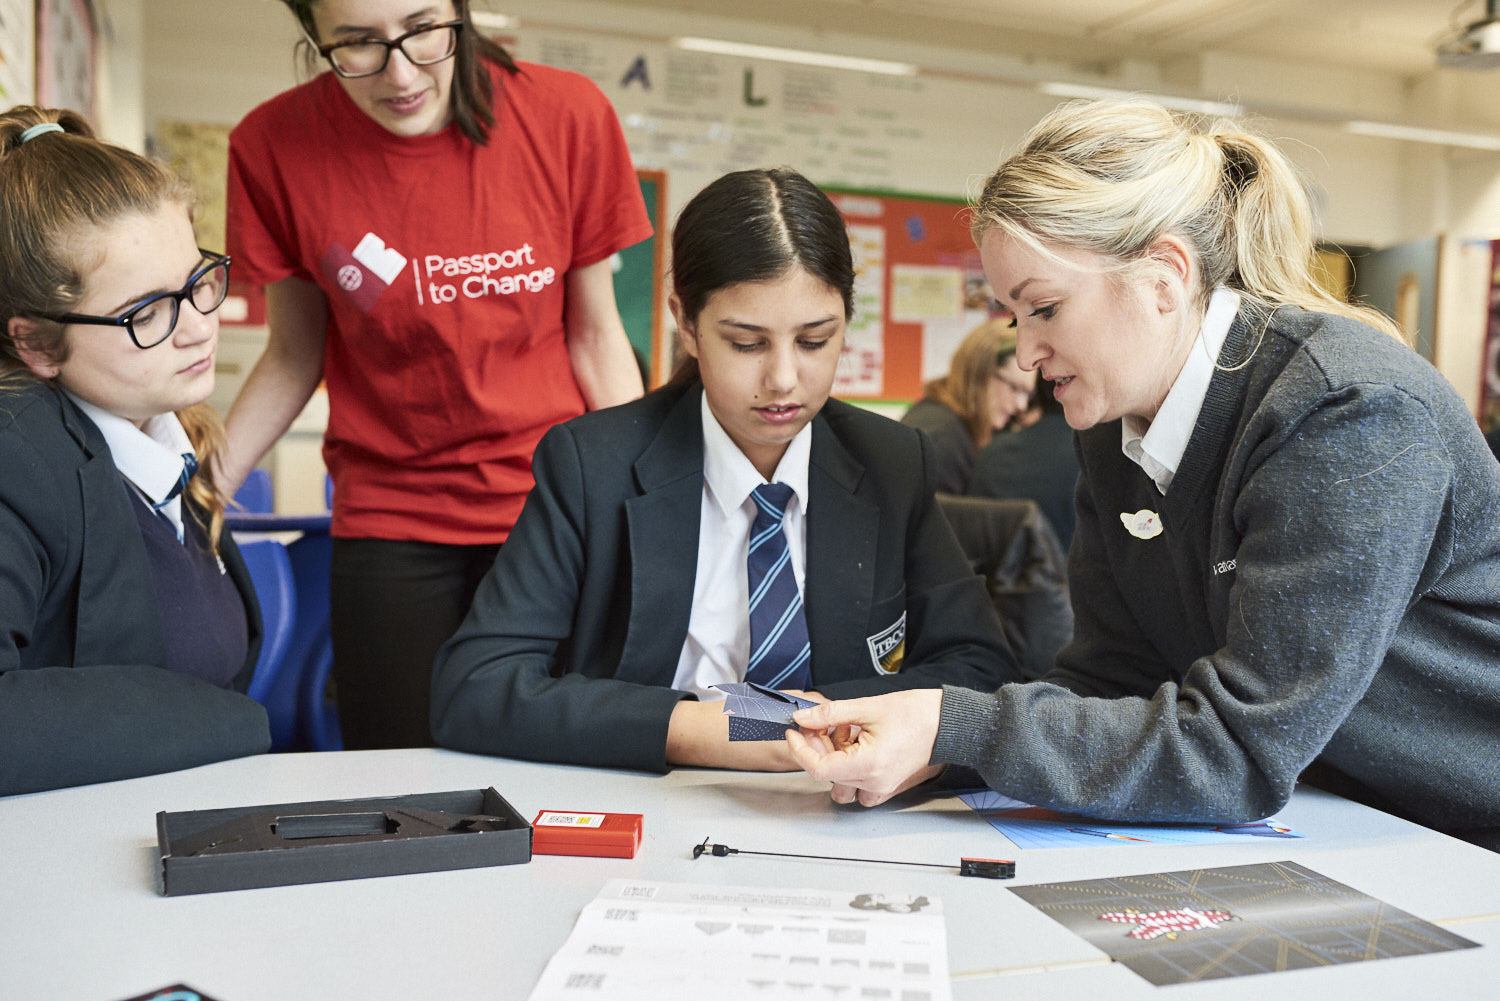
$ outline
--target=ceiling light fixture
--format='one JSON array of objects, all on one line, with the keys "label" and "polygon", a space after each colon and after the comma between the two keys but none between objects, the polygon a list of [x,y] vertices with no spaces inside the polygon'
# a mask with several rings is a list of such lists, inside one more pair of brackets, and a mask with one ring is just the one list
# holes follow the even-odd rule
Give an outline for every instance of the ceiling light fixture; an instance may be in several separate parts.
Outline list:
[{"label": "ceiling light fixture", "polygon": [[1055,96],[1096,100],[1107,99],[1120,100],[1141,99],[1151,101],[1169,109],[1204,114],[1238,117],[1244,114],[1244,108],[1238,104],[1154,93],[1058,82],[1044,82],[1037,86],[1041,92]]},{"label": "ceiling light fixture", "polygon": [[511,16],[487,11],[471,10],[470,15],[474,24],[481,28],[498,31],[512,30],[518,26],[518,18]]},{"label": "ceiling light fixture", "polygon": [[1360,135],[1494,151],[1500,151],[1500,135],[1445,130],[1357,120],[1344,123],[1344,128],[1349,132]]},{"label": "ceiling light fixture", "polygon": [[776,61],[869,73],[898,76],[915,76],[918,71],[915,65],[890,61],[855,57],[694,37],[676,37],[670,43],[681,50]]}]

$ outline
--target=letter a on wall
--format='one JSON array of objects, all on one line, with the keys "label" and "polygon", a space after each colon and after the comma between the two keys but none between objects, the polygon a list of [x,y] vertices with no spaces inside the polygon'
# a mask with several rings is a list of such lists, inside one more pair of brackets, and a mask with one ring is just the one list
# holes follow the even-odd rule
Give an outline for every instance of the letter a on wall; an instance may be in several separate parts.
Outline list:
[{"label": "letter a on wall", "polygon": [[622,88],[628,87],[633,80],[640,83],[645,90],[652,90],[649,78],[645,55],[638,55],[622,78],[620,84]]}]

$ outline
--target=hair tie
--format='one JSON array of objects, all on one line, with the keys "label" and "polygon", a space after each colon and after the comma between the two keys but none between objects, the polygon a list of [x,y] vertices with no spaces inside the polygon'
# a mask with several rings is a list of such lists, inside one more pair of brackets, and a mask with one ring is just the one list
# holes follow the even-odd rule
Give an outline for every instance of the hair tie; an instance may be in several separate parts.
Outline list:
[{"label": "hair tie", "polygon": [[18,145],[22,145],[38,136],[51,132],[65,132],[60,124],[52,122],[46,122],[33,125],[22,131],[19,136]]}]

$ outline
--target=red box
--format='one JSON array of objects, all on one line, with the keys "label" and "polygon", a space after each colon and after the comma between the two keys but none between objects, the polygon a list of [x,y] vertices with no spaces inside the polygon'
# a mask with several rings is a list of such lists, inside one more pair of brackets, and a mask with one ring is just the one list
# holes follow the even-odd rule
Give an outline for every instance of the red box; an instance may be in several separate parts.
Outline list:
[{"label": "red box", "polygon": [[642,814],[585,813],[572,811],[541,810],[533,821],[532,854],[633,858],[640,844],[642,835]]}]

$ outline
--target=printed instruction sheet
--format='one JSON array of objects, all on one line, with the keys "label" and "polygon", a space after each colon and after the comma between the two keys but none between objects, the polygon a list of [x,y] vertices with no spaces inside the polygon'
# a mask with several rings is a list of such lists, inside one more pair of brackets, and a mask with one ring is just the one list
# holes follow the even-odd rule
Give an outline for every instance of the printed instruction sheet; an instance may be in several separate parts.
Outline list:
[{"label": "printed instruction sheet", "polygon": [[666,997],[710,997],[715,1001],[803,996],[903,1001],[948,1001],[951,997],[944,921],[939,900],[934,896],[616,880],[611,880],[583,910],[569,938],[551,958],[529,1001],[567,1001],[607,997],[614,1001],[658,1001]]}]

